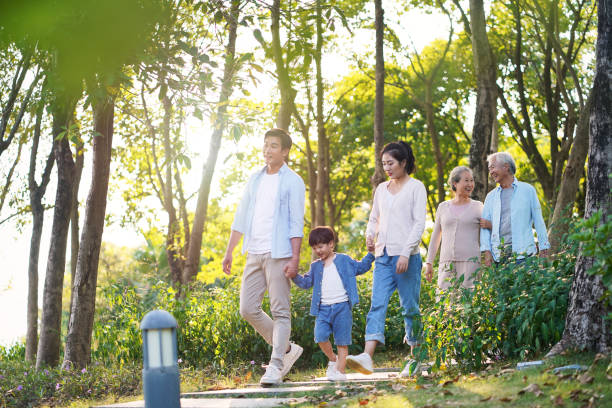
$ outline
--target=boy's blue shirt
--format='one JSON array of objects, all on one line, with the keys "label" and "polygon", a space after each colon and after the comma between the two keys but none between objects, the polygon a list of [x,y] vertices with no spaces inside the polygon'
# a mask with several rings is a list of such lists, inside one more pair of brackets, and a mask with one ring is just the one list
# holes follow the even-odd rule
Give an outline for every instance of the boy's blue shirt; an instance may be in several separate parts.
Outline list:
[{"label": "boy's blue shirt", "polygon": [[[346,254],[336,253],[333,261],[335,265],[344,287],[347,293],[349,305],[352,308],[359,300],[356,281],[356,276],[363,274],[369,270],[375,258],[373,254],[369,253],[360,261],[355,260]],[[311,264],[309,271],[304,275],[297,275],[292,279],[295,284],[304,290],[313,287],[310,314],[317,317],[321,301],[322,281],[324,262],[321,260],[317,260]]]}]

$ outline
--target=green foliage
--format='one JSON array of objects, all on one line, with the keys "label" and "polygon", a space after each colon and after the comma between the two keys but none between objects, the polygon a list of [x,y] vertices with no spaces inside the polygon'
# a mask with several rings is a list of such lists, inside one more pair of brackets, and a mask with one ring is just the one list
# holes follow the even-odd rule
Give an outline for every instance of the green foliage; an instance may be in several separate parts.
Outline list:
[{"label": "green foliage", "polygon": [[113,360],[107,360],[108,366],[97,364],[93,364],[82,370],[63,370],[59,368],[37,371],[34,366],[20,359],[6,360],[3,355],[0,359],[0,407],[32,407],[39,406],[43,403],[53,406],[64,406],[70,401],[77,399],[97,399],[104,398],[110,394],[121,395],[135,395],[142,389],[141,380],[141,364],[126,364],[119,366],[109,364]]},{"label": "green foliage", "polygon": [[[571,238],[581,243],[581,256],[592,257],[594,262],[587,272],[592,275],[599,275],[606,289],[603,300],[607,305],[609,310],[612,309],[612,240],[609,239],[612,235],[612,217],[603,217],[603,212],[600,209],[592,214],[589,218],[582,219],[577,224],[578,231],[572,234]],[[612,312],[609,312],[608,318],[612,319]]]},{"label": "green foliage", "polygon": [[437,369],[443,364],[449,365],[453,358],[463,370],[470,371],[481,368],[487,359],[518,358],[532,358],[547,350],[560,339],[564,328],[568,297],[577,249],[576,245],[570,241],[553,261],[528,256],[522,263],[513,259],[488,268],[481,268],[473,291],[460,288],[460,282],[456,281],[449,291],[440,293],[437,300],[434,286],[425,285],[421,299],[425,345],[420,352],[423,359],[427,353]]}]

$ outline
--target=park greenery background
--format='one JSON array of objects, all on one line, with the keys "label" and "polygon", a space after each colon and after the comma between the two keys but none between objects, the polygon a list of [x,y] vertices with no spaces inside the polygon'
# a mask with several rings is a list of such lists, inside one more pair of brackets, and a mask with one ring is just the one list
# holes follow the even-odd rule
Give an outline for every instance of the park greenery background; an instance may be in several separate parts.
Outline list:
[{"label": "park greenery background", "polygon": [[[94,1],[0,2],[0,80],[2,117],[0,124],[0,222],[13,222],[22,234],[32,234],[29,271],[28,334],[23,342],[0,348],[0,405],[25,406],[67,404],[70,400],[139,393],[142,353],[139,323],[148,310],[160,308],[170,311],[178,320],[179,357],[183,375],[208,380],[257,372],[270,349],[238,314],[239,283],[244,258],[236,253],[233,277],[221,273],[221,264],[236,204],[249,174],[262,164],[260,149],[264,130],[276,126],[289,129],[294,141],[289,162],[307,184],[305,235],[313,225],[332,225],[339,234],[338,250],[359,258],[364,252],[364,234],[377,169],[375,153],[382,143],[400,139],[410,142],[416,155],[416,177],[426,185],[430,222],[439,203],[451,197],[445,178],[455,165],[472,165],[481,184],[476,197],[482,200],[491,183],[473,165],[479,145],[488,151],[507,150],[517,159],[517,178],[536,186],[556,254],[548,260],[533,258],[519,266],[504,264],[481,270],[474,292],[455,289],[437,299],[434,286],[423,281],[421,300],[422,358],[433,363],[433,372],[452,366],[463,373],[481,370],[487,362],[540,358],[562,339],[578,251],[595,260],[591,269],[606,289],[599,301],[610,310],[610,223],[604,210],[594,217],[585,206],[587,178],[586,165],[598,19],[596,2],[585,0],[552,1],[522,0],[484,2],[486,53],[475,43],[482,34],[470,13],[483,1],[372,2],[363,0]],[[312,340],[313,320],[308,315],[310,292],[293,289],[291,338],[306,349],[297,366],[306,369],[323,366],[326,361]],[[360,352],[370,294],[371,273],[359,279],[360,303],[354,310],[354,352]],[[101,241],[104,223],[140,233],[147,244],[135,249]],[[488,136],[483,140],[480,89],[485,67],[493,71],[494,97]],[[399,302],[395,296],[389,306],[386,350],[404,351]],[[416,16],[434,15],[438,33],[425,39],[405,24]],[[39,252],[42,227],[51,228],[49,254]],[[303,244],[300,270],[306,271],[313,255]],[[384,56],[385,80],[380,83],[380,59]],[[374,16],[384,8],[384,27]],[[423,238],[423,255],[429,240],[430,228]],[[39,297],[37,279],[46,283]]]}]

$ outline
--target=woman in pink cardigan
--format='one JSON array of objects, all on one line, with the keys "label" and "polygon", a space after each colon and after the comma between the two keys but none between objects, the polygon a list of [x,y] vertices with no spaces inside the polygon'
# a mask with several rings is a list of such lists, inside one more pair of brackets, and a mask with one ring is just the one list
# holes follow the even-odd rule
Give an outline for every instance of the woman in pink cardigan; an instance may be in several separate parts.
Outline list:
[{"label": "woman in pink cardigan", "polygon": [[474,188],[474,181],[471,169],[464,166],[458,166],[451,171],[448,182],[455,195],[453,199],[440,203],[437,210],[434,229],[429,244],[425,275],[427,280],[431,282],[433,275],[433,263],[441,243],[437,282],[439,290],[447,290],[451,284],[450,279],[463,277],[462,288],[474,288],[474,275],[480,264],[480,250],[479,235],[481,227],[486,228],[491,226],[481,224],[487,221],[481,221],[483,205],[480,201],[472,200],[470,196]]}]

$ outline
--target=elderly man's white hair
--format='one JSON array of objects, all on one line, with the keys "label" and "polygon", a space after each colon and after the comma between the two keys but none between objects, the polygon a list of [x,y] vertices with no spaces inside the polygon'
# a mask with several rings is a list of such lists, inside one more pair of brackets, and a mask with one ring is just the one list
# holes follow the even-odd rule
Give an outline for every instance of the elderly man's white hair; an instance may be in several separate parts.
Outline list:
[{"label": "elderly man's white hair", "polygon": [[516,167],[515,162],[513,158],[509,153],[505,152],[497,152],[491,154],[487,156],[487,162],[490,164],[493,160],[498,165],[508,164],[510,172],[514,175],[516,172]]}]

